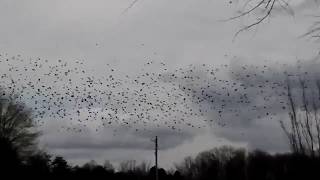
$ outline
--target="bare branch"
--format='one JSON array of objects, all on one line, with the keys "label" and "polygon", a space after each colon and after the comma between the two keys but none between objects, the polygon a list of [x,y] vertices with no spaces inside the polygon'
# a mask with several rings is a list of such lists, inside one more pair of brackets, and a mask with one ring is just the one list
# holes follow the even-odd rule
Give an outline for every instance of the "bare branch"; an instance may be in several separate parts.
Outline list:
[{"label": "bare branch", "polygon": [[[233,40],[242,32],[252,28],[253,27],[261,23],[268,17],[269,17],[274,7],[274,5],[276,1],[277,0],[270,0],[268,1],[272,1],[270,8],[268,9],[266,14],[261,18],[257,19],[259,20],[249,25],[245,26],[245,27],[240,29],[240,30],[236,32],[233,38]],[[259,7],[262,5],[257,6]],[[261,1],[264,2],[264,0]]]},{"label": "bare branch", "polygon": [[[244,12],[237,16],[232,17],[224,21],[228,21],[232,20],[237,19],[244,16],[249,14],[256,10],[257,8],[261,7],[261,6],[264,2],[264,0],[261,1],[255,6],[247,11]],[[248,3],[250,2],[249,0]],[[268,0],[270,1],[272,0]]]}]

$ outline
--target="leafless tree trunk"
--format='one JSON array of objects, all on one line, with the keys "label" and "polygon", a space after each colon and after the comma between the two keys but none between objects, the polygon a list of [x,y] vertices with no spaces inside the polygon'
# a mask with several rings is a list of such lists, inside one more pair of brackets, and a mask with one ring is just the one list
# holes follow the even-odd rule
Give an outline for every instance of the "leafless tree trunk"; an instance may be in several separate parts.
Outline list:
[{"label": "leafless tree trunk", "polygon": [[[297,89],[294,89],[291,85],[289,78],[287,80],[287,91],[289,110],[289,124],[284,122],[280,120],[281,126],[285,133],[288,138],[291,148],[294,153],[304,154],[313,156],[320,155],[320,122],[318,113],[319,109],[320,91],[320,80],[316,80],[315,85],[311,83],[308,87],[306,80],[299,77],[299,84]],[[314,92],[314,87],[319,92],[316,96]],[[310,99],[312,99],[312,104],[310,103]],[[301,94],[300,97],[296,94]],[[296,95],[292,92],[295,91]],[[299,102],[299,98],[301,99]]]}]

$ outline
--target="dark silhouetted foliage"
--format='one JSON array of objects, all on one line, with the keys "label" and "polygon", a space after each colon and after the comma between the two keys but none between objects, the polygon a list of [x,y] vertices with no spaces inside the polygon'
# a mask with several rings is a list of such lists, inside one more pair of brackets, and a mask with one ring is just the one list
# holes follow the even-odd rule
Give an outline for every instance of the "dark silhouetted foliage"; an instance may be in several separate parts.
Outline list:
[{"label": "dark silhouetted foliage", "polygon": [[31,112],[22,104],[17,102],[12,98],[5,97],[5,95],[1,95],[0,98],[0,160],[0,168],[4,174],[9,174],[18,175],[14,172],[21,169],[23,165],[30,155],[34,153],[35,149],[35,141],[38,136],[38,132],[36,132],[34,123],[31,117]]}]

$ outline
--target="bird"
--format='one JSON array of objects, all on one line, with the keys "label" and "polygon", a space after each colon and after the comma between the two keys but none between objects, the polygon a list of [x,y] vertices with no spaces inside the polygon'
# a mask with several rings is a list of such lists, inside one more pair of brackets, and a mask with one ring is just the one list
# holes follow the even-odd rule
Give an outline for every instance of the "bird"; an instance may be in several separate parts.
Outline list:
[{"label": "bird", "polygon": [[[34,110],[36,122],[41,126],[51,120],[62,120],[69,124],[63,127],[66,131],[75,131],[81,133],[87,128],[87,124],[94,122],[99,122],[96,131],[109,127],[117,126],[131,128],[135,131],[147,131],[152,127],[157,128],[164,127],[180,133],[183,128],[201,129],[206,127],[217,126],[225,127],[241,121],[248,121],[249,116],[253,119],[272,118],[277,113],[287,111],[288,107],[286,73],[266,65],[258,66],[247,64],[191,64],[183,67],[171,68],[166,63],[149,60],[142,64],[140,70],[135,73],[128,74],[121,71],[121,67],[117,67],[109,63],[105,65],[106,69],[98,74],[86,68],[87,60],[67,60],[59,59],[55,61],[39,58],[25,58],[21,55],[11,57],[7,54],[0,54],[0,67],[5,70],[0,72],[0,91],[3,97],[15,96],[17,101],[23,102]],[[302,72],[305,77],[312,75]]]}]

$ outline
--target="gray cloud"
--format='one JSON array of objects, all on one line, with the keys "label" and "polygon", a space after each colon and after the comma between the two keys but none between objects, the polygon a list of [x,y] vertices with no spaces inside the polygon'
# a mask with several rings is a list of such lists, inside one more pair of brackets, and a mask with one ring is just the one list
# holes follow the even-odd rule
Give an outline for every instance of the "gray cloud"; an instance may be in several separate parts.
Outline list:
[{"label": "gray cloud", "polygon": [[234,59],[229,66],[228,64],[213,66],[205,65],[194,66],[184,69],[180,69],[177,73],[177,77],[173,78],[169,73],[164,75],[163,82],[179,83],[179,88],[187,95],[194,104],[194,108],[197,112],[202,111],[203,115],[207,117],[207,125],[213,128],[213,133],[220,136],[236,142],[247,142],[250,149],[258,148],[275,152],[284,151],[288,150],[287,142],[280,125],[279,121],[288,119],[289,106],[287,92],[287,80],[288,80],[296,103],[297,109],[304,109],[301,105],[301,100],[302,94],[299,79],[306,81],[307,98],[310,106],[318,94],[317,82],[320,78],[318,70],[320,66],[318,58],[317,59],[306,61],[299,61],[293,64],[274,63],[270,62],[260,63],[252,63],[248,64],[240,59]]},{"label": "gray cloud", "polygon": [[69,133],[55,134],[47,134],[43,137],[43,141],[47,144],[47,148],[54,149],[78,149],[97,150],[102,149],[106,150],[117,149],[124,149],[128,150],[133,149],[148,150],[152,150],[154,147],[152,140],[157,135],[161,140],[161,144],[158,149],[165,150],[176,147],[184,143],[188,140],[192,140],[192,138],[197,134],[185,131],[179,133],[164,127],[164,128],[152,130],[152,133],[140,133],[135,131],[131,129],[125,129],[121,128],[116,130],[120,131],[115,135],[106,131],[112,131],[111,129],[103,130],[99,132],[95,133],[67,134]]}]

